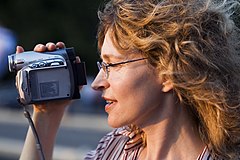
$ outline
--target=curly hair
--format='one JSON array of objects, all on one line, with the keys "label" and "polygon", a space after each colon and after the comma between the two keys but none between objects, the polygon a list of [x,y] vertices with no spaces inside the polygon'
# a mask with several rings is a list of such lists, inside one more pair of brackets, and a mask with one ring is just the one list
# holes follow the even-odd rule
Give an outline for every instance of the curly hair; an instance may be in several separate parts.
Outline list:
[{"label": "curly hair", "polygon": [[231,159],[238,159],[240,150],[240,59],[238,46],[240,45],[239,34],[239,30],[232,19],[233,11],[238,7],[238,2],[233,0],[218,0],[214,1],[208,0],[112,0],[106,4],[104,9],[98,12],[100,21],[98,31],[98,45],[100,50],[103,43],[106,32],[111,29],[111,37],[116,48],[120,50],[137,50],[136,55],[140,53],[146,55],[150,64],[159,69],[159,75],[167,78],[171,80],[175,91],[182,103],[187,105],[191,113],[193,113],[201,138],[208,146],[216,158]]}]

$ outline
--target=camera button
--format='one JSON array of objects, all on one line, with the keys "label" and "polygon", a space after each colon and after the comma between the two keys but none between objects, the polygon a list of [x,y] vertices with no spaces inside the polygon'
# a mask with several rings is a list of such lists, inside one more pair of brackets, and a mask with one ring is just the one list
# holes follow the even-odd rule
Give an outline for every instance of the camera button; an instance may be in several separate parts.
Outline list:
[{"label": "camera button", "polygon": [[36,63],[29,65],[30,68],[38,68],[38,64],[34,64]]},{"label": "camera button", "polygon": [[50,66],[59,66],[61,64],[58,62],[54,62],[50,64],[52,65]]},{"label": "camera button", "polygon": [[39,65],[39,67],[45,67],[46,65],[46,63],[44,62],[40,62]]}]

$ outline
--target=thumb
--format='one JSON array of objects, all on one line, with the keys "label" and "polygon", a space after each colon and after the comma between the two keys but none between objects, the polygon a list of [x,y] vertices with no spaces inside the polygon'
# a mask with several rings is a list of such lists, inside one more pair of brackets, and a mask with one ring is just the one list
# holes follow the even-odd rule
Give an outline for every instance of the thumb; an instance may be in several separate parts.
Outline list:
[{"label": "thumb", "polygon": [[19,46],[17,46],[16,49],[16,53],[20,53],[25,51],[24,50],[23,47]]}]

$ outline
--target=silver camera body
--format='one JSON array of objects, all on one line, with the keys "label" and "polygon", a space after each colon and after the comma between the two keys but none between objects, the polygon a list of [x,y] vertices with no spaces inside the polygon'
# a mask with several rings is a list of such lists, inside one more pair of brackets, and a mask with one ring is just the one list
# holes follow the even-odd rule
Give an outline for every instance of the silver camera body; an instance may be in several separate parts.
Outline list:
[{"label": "silver camera body", "polygon": [[40,52],[29,51],[18,54],[9,55],[8,58],[9,68],[10,72],[17,72],[16,83],[19,94],[19,99],[21,103],[25,105],[29,104],[38,103],[45,101],[61,99],[79,99],[80,95],[78,86],[82,85],[86,85],[86,77],[85,62],[75,63],[76,57],[73,48],[66,48],[64,49],[59,49],[54,51],[48,52],[38,53]]}]

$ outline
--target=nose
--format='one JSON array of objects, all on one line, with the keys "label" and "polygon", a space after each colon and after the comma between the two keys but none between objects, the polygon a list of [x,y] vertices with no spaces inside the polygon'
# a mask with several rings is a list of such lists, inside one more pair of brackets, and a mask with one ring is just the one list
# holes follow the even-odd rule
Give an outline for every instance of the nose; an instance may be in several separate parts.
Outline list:
[{"label": "nose", "polygon": [[105,74],[103,70],[101,69],[95,78],[91,85],[91,87],[95,90],[102,91],[110,86],[109,85],[109,84],[106,78],[105,79]]}]

